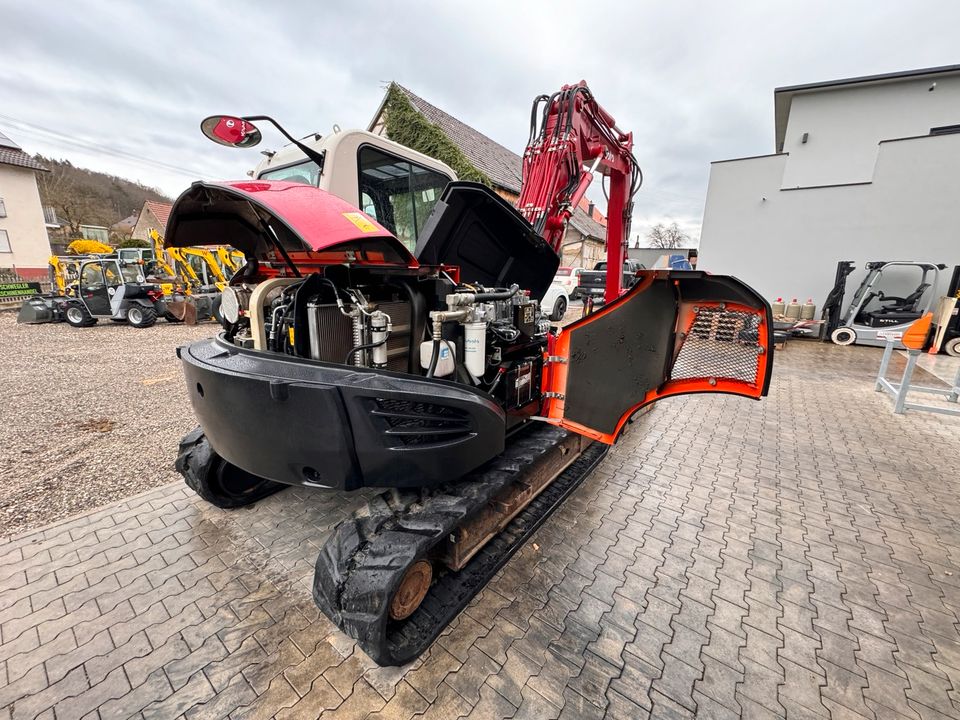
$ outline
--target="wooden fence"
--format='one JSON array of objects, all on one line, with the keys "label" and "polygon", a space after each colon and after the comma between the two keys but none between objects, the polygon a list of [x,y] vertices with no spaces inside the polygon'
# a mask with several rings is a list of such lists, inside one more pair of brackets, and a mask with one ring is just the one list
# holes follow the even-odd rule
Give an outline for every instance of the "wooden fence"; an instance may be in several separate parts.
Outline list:
[{"label": "wooden fence", "polygon": [[[0,285],[11,283],[39,282],[41,288],[41,292],[50,292],[52,287],[51,281],[47,278],[39,281],[35,280],[28,280],[22,277],[14,271],[9,269],[0,269]],[[14,310],[19,309],[25,298],[35,294],[32,292],[26,292],[22,295],[6,295],[0,298],[0,310]]]}]

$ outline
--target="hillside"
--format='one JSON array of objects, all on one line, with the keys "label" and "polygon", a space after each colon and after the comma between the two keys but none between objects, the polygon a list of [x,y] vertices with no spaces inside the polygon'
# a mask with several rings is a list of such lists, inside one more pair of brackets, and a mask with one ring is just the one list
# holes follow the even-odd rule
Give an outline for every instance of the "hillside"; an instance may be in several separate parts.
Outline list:
[{"label": "hillside", "polygon": [[80,224],[104,226],[108,227],[140,211],[145,200],[171,201],[158,190],[116,176],[76,167],[66,160],[56,160],[37,155],[36,159],[49,169],[50,173],[38,173],[39,186],[42,204],[55,210],[58,221],[68,237],[78,237]]}]

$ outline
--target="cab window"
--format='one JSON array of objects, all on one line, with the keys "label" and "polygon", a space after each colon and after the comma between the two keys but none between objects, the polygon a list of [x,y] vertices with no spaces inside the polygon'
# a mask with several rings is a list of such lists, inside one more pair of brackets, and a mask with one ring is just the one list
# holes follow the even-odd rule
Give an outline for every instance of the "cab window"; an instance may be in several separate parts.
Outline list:
[{"label": "cab window", "polygon": [[98,263],[90,263],[83,266],[81,273],[81,284],[84,289],[91,290],[95,290],[104,287],[104,282],[100,264]]},{"label": "cab window", "polygon": [[206,264],[200,256],[196,255],[188,255],[187,260],[193,270],[204,284],[211,284],[208,274]]},{"label": "cab window", "polygon": [[358,150],[359,174],[359,192],[361,200],[361,209],[391,231],[413,252],[426,220],[450,178],[443,174],[367,145]]},{"label": "cab window", "polygon": [[124,276],[119,263],[115,262],[103,263],[103,273],[108,287],[116,287],[124,283]]},{"label": "cab window", "polygon": [[144,282],[144,278],[141,273],[141,267],[139,263],[135,262],[136,263],[121,263],[121,275],[123,283],[137,283]]},{"label": "cab window", "polygon": [[303,162],[263,172],[258,176],[262,179],[274,181],[284,181],[319,186],[320,170],[316,163],[308,160]]}]

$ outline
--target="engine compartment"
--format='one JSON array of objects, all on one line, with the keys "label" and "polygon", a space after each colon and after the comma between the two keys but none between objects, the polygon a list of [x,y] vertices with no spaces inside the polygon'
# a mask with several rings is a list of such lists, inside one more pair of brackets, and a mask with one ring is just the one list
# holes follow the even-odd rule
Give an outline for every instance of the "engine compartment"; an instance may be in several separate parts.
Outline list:
[{"label": "engine compartment", "polygon": [[450,274],[439,268],[374,268],[340,264],[323,267],[300,278],[283,277],[257,278],[255,268],[247,267],[223,292],[221,307],[226,340],[237,347],[361,369],[383,370],[458,383],[488,394],[514,421],[539,413],[541,372],[551,324],[529,291],[515,284],[507,288],[457,282]]}]

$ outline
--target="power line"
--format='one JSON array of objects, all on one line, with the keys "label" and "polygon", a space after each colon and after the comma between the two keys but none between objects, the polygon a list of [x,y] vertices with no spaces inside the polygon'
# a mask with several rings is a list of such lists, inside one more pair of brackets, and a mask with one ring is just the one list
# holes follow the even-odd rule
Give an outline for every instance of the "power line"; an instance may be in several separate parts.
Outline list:
[{"label": "power line", "polygon": [[0,119],[13,125],[19,132],[42,140],[55,142],[83,150],[96,152],[122,159],[131,160],[163,170],[192,178],[211,178],[206,173],[202,173],[194,169],[186,168],[139,155],[54,130],[17,118],[0,114]]}]

